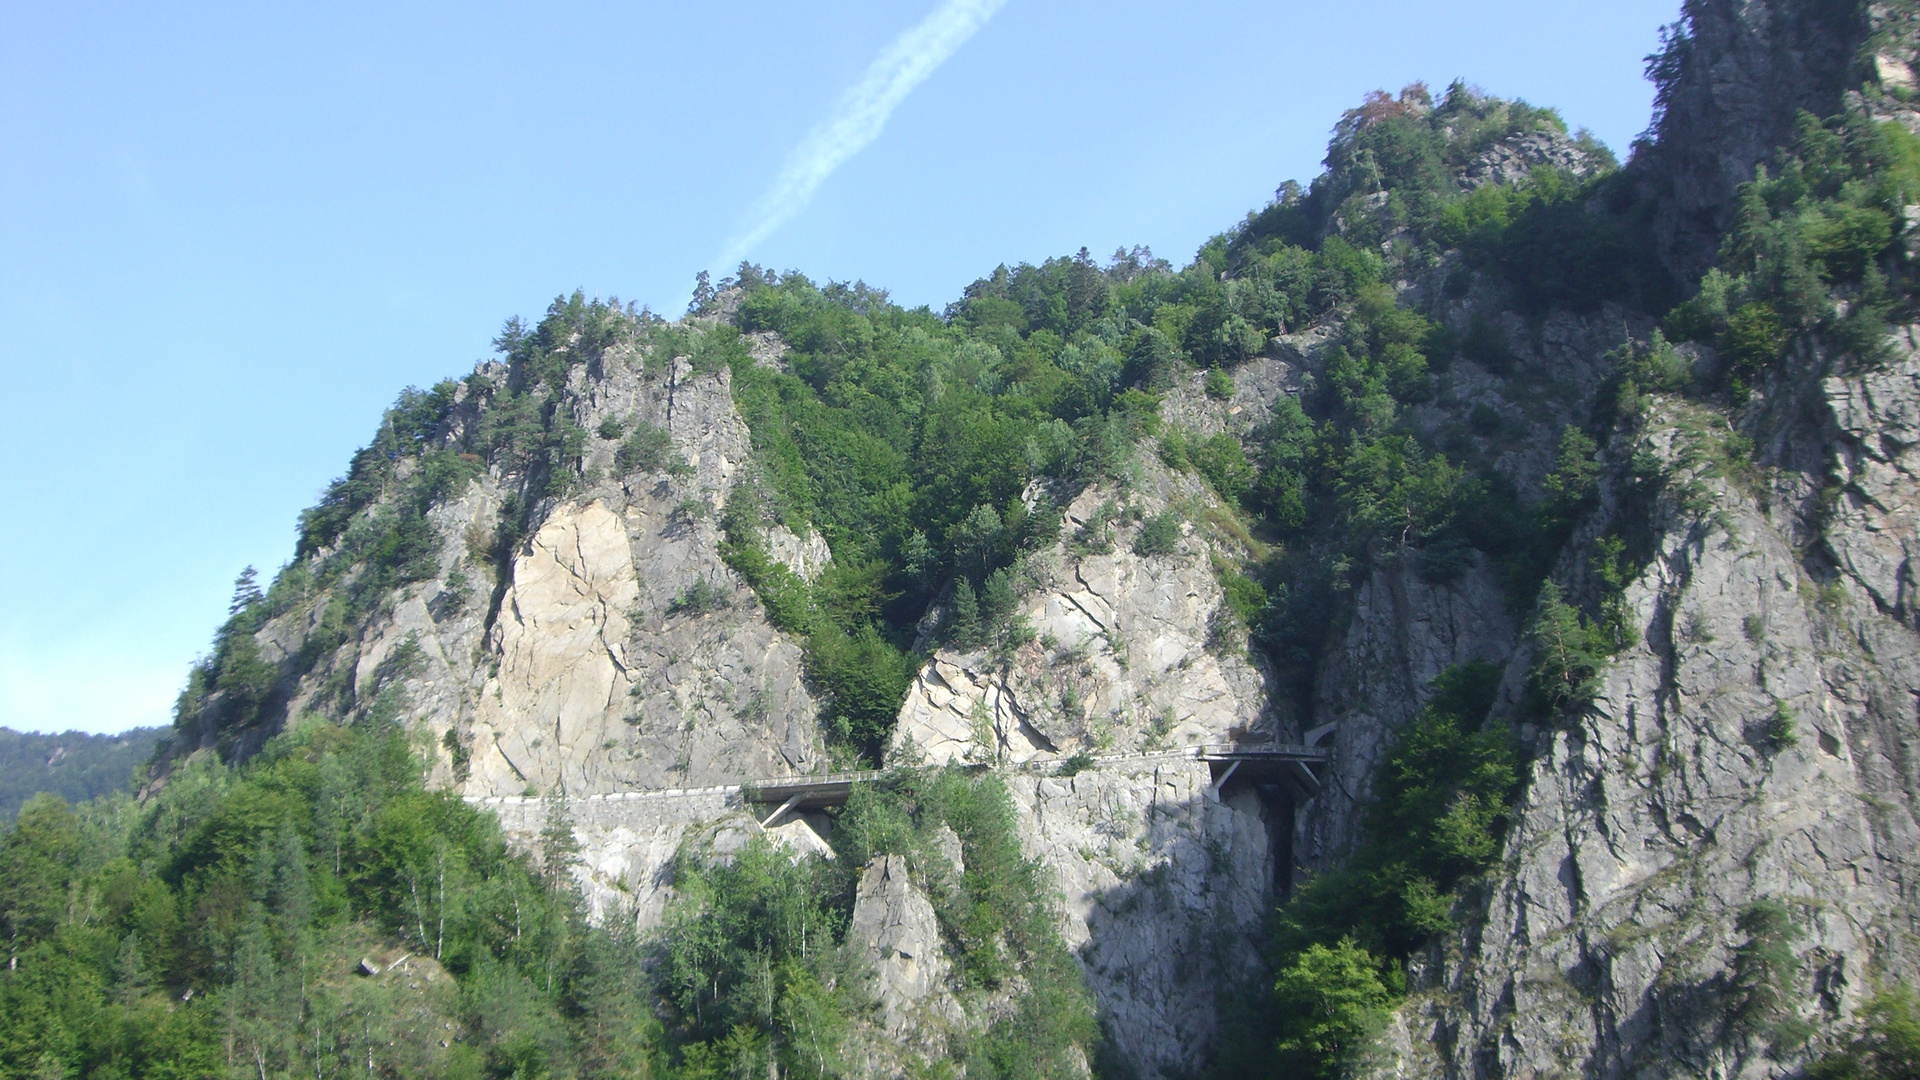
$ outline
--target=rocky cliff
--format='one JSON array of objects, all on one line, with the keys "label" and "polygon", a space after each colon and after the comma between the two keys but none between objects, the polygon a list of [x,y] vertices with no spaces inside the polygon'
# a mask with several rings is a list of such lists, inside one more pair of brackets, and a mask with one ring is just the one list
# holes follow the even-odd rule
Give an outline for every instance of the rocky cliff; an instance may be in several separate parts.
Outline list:
[{"label": "rocky cliff", "polygon": [[[328,696],[366,706],[384,689],[404,697],[408,723],[441,747],[445,781],[474,796],[533,793],[574,796],[709,784],[751,776],[810,771],[823,753],[797,644],[770,626],[720,557],[716,515],[750,456],[746,427],[731,405],[726,368],[695,373],[687,357],[656,357],[650,371],[636,348],[615,346],[598,354],[593,372],[577,371],[555,405],[578,430],[618,434],[591,438],[581,451],[579,477],[564,498],[548,496],[528,511],[518,509],[528,477],[497,463],[429,510],[431,560],[417,580],[385,594],[347,638],[320,656],[286,695],[285,716],[323,706]],[[268,660],[284,660],[310,650],[330,604],[348,585],[307,595],[257,632]],[[455,394],[453,422],[477,426],[512,375],[503,365],[484,365]],[[622,437],[635,428],[671,438],[654,467],[617,467]],[[824,545],[788,535],[779,537],[795,567],[814,573]],[[501,530],[523,530],[529,535],[501,546]],[[704,597],[699,604],[675,604],[694,593]]]},{"label": "rocky cliff", "polygon": [[[1273,986],[1293,898],[1366,856],[1403,740],[1450,672],[1490,671],[1494,705],[1470,725],[1511,745],[1517,782],[1483,821],[1485,854],[1436,884],[1415,948],[1375,942],[1386,1028],[1343,1063],[1379,1076],[1769,1076],[1790,1074],[1830,1044],[1878,990],[1919,977],[1920,775],[1913,753],[1920,660],[1915,571],[1920,325],[1857,334],[1863,310],[1907,322],[1887,282],[1906,273],[1911,206],[1852,272],[1836,253],[1802,279],[1827,307],[1796,317],[1756,256],[1722,237],[1756,225],[1754,167],[1809,171],[1777,150],[1807,136],[1804,109],[1843,133],[1914,127],[1913,39],[1903,8],[1778,2],[1692,4],[1653,69],[1661,91],[1653,138],[1619,174],[1547,113],[1456,89],[1375,96],[1341,121],[1325,178],[1251,217],[1179,275],[1141,255],[1047,264],[1065,285],[1038,300],[1002,268],[944,317],[970,337],[943,342],[862,286],[817,288],[750,269],[678,323],[574,297],[532,332],[510,325],[499,362],[404,405],[303,527],[302,554],[266,595],[247,597],[184,701],[173,760],[201,748],[241,757],[306,712],[404,726],[432,756],[434,781],[492,809],[526,851],[559,826],[578,841],[574,875],[594,919],[657,929],[686,865],[724,865],[763,833],[794,859],[838,857],[836,799],[888,769],[964,768],[1003,779],[1021,852],[1045,870],[1058,934],[1075,955],[1103,1032],[1072,1060],[1147,1078],[1199,1075],[1230,1048],[1229,999]],[[861,865],[846,940],[873,1008],[859,1020],[866,1073],[923,1067],[1016,1010],[1021,981],[968,982],[969,942],[943,905],[967,871],[958,841]],[[904,448],[868,434],[966,394],[1017,405],[967,413],[991,477],[922,463],[923,492],[869,480],[890,453],[938,454],[931,422]],[[1210,766],[1197,747],[1318,754],[1307,785]],[[1640,267],[1734,310],[1669,316],[1656,288],[1617,267]],[[809,433],[797,403],[861,416],[862,435]],[[1431,142],[1411,165],[1366,134],[1390,123]],[[1761,221],[1866,220],[1804,202]],[[873,360],[884,335],[909,366]],[[1698,282],[1717,259],[1744,276]],[[1078,378],[1101,404],[1067,406]],[[926,507],[962,490],[977,506]]]}]

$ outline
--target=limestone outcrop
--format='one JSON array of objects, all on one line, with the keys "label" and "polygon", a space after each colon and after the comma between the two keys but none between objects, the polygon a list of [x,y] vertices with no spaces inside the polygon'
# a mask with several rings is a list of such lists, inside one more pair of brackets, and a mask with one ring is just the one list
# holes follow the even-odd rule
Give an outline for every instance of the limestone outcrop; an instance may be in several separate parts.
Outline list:
[{"label": "limestone outcrop", "polygon": [[[596,439],[582,452],[585,484],[534,513],[530,533],[501,568],[488,559],[513,477],[491,470],[430,513],[439,549],[437,574],[399,591],[368,626],[333,652],[294,690],[289,716],[339,689],[350,668],[349,697],[365,708],[384,691],[403,695],[408,723],[441,749],[441,779],[474,796],[591,794],[705,786],[741,778],[811,772],[823,758],[814,701],[802,677],[800,645],[769,625],[750,592],[720,558],[719,513],[751,453],[747,433],[731,402],[728,369],[696,373],[684,357],[652,370],[637,353],[615,351],[600,359],[598,378],[577,374],[568,405],[581,429],[648,425],[666,432],[681,466],[621,473],[617,439]],[[273,622],[261,633],[269,658],[299,653],[327,614],[324,595]],[[831,555],[816,534],[775,538],[775,551],[804,575],[817,574]],[[504,380],[500,365],[482,365],[479,375]],[[486,408],[485,395],[474,394],[472,418]],[[699,605],[684,601],[704,589]]]},{"label": "limestone outcrop", "polygon": [[[1279,732],[1263,676],[1243,650],[1221,640],[1225,598],[1208,560],[1220,539],[1187,519],[1173,551],[1146,556],[1131,547],[1141,521],[1177,503],[1204,508],[1211,499],[1197,483],[1151,463],[1145,467],[1149,480],[1129,497],[1097,484],[1077,494],[1065,511],[1063,538],[1034,560],[1041,583],[1019,603],[1034,638],[1005,653],[937,650],[909,689],[891,743],[894,759],[936,765],[949,762],[1014,763],[1071,756],[1125,754],[1192,744],[1275,741]],[[1075,550],[1077,534],[1111,531],[1106,551]]]},{"label": "limestone outcrop", "polygon": [[[1468,528],[1418,534],[1410,496],[1398,540],[1256,525],[1169,450],[1179,440],[1226,439],[1254,449],[1297,402],[1327,410],[1355,301],[1270,338],[1230,374],[1165,364],[1122,465],[1020,478],[1028,511],[1060,512],[1058,538],[1019,550],[1015,616],[976,638],[953,633],[955,588],[919,622],[912,678],[879,764],[995,769],[1010,793],[1021,851],[1046,869],[1061,935],[1079,958],[1111,1058],[1142,1080],[1194,1076],[1210,1062],[1224,993],[1273,985],[1263,944],[1275,907],[1361,845],[1374,779],[1445,670],[1480,661],[1500,673],[1490,724],[1515,740],[1523,773],[1495,865],[1456,895],[1452,925],[1406,971],[1410,990],[1362,1070],[1377,1077],[1780,1077],[1834,1037],[1879,987],[1920,978],[1920,760],[1913,752],[1920,668],[1920,326],[1899,327],[1882,362],[1830,355],[1812,331],[1740,394],[1647,394],[1619,378],[1627,359],[1655,346],[1656,314],[1615,305],[1522,312],[1510,287],[1460,251],[1443,251],[1368,296],[1431,317],[1432,365],[1406,376],[1421,386],[1314,451],[1332,460],[1383,429],[1420,445],[1397,462],[1447,454],[1509,492],[1510,522],[1537,521],[1564,438],[1586,439],[1595,488],[1524,567]],[[825,796],[773,821],[756,780],[826,776],[832,754],[818,716],[830,692],[806,676],[825,639],[785,632],[723,556],[725,511],[760,488],[764,457],[733,399],[732,371],[788,370],[788,343],[760,329],[737,339],[736,367],[627,342],[599,349],[540,404],[562,420],[542,429],[575,452],[565,476],[536,476],[527,456],[467,461],[457,483],[419,510],[428,538],[404,580],[369,600],[348,571],[282,605],[252,639],[267,666],[299,673],[274,693],[279,724],[309,712],[402,725],[435,753],[432,781],[496,811],[512,844],[538,857],[558,829],[578,845],[572,870],[593,919],[658,925],[687,852],[723,861],[763,834],[795,858],[837,858]],[[1710,261],[1734,192],[1807,107],[1832,113],[1878,9],[1787,0],[1705,0],[1660,66],[1659,140],[1629,164],[1620,192],[1646,199],[1667,268],[1692,274]],[[858,867],[845,955],[873,998],[853,1037],[874,1076],[940,1059],[1006,1013],[1018,976],[991,992],[965,982],[941,882],[964,874],[959,838],[946,831],[936,866],[889,854]],[[1544,707],[1528,693],[1541,649],[1528,630],[1542,576],[1588,614],[1613,604],[1623,631],[1577,705]],[[1222,582],[1253,566],[1318,574],[1293,655],[1249,638]],[[1517,182],[1538,166],[1591,172],[1590,145],[1545,128],[1478,143],[1452,162],[1458,189]],[[797,512],[760,515],[746,535],[802,582],[833,582],[834,547]],[[1282,743],[1324,752],[1316,790],[1213,768],[1194,748]],[[1747,914],[1784,911],[1783,1007],[1757,1024],[1736,968],[1755,946]],[[1873,46],[1883,97],[1854,104],[1912,127],[1913,48],[1901,38]],[[455,389],[450,421],[474,432],[497,421],[515,371],[489,363]],[[1730,361],[1701,341],[1665,357],[1706,386]],[[197,737],[241,757],[271,733],[267,722]],[[1358,188],[1342,213],[1380,211],[1392,193]],[[939,553],[922,546],[915,588],[937,588]],[[1299,466],[1330,492],[1345,482],[1329,459]],[[902,649],[927,592],[889,625]],[[1114,357],[1136,327],[1101,330]],[[395,513],[391,492],[355,520]],[[1390,255],[1406,231],[1366,241]],[[898,598],[878,581],[863,602]]]},{"label": "limestone outcrop", "polygon": [[[1850,1014],[1881,985],[1920,977],[1911,895],[1920,867],[1914,776],[1907,754],[1920,684],[1920,646],[1894,605],[1853,567],[1824,584],[1809,578],[1791,514],[1701,467],[1684,437],[1685,419],[1668,413],[1633,450],[1683,464],[1675,497],[1663,502],[1659,553],[1625,596],[1643,641],[1609,668],[1592,706],[1567,728],[1543,732],[1502,868],[1487,883],[1486,907],[1467,933],[1431,958],[1426,987],[1399,1019],[1387,1075],[1538,1075],[1566,1069],[1600,1077],[1691,1074],[1754,1077],[1777,1075],[1782,1046],[1768,1031],[1736,1022],[1745,1000],[1734,972],[1742,914],[1761,904],[1781,904],[1792,918],[1793,986],[1782,1018],[1821,1029]],[[1845,462],[1863,401],[1896,417],[1918,401],[1897,377],[1875,374],[1828,380]]]},{"label": "limestone outcrop", "polygon": [[876,859],[861,873],[848,936],[860,946],[873,972],[873,993],[881,1011],[881,1024],[887,1035],[919,1044],[924,1052],[939,1053],[945,1034],[962,1029],[966,1018],[947,984],[951,966],[931,901],[911,877],[907,858],[890,854]]},{"label": "limestone outcrop", "polygon": [[1285,856],[1287,794],[1243,784],[1217,791],[1206,765],[1172,755],[1119,762],[1068,777],[1016,776],[1009,779],[1024,850],[1052,871],[1062,893],[1062,934],[1078,952],[1099,1009],[1103,1031],[1117,1055],[1145,1078],[1187,1076],[1204,1063],[1220,1021],[1217,1008],[1221,994],[1261,973],[1260,940],[1275,897],[1276,863]]}]

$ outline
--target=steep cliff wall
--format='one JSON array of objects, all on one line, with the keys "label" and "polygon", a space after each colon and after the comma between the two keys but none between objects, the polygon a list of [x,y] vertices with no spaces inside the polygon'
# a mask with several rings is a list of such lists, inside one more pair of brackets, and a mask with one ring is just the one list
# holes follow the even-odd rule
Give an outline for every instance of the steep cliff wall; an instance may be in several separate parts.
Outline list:
[{"label": "steep cliff wall", "polygon": [[[1761,299],[1741,307],[1775,356],[1721,325],[1672,350],[1642,292],[1601,281],[1648,246],[1680,277],[1698,277],[1732,219],[1735,188],[1794,134],[1798,108],[1910,121],[1912,43],[1890,10],[1781,2],[1695,4],[1661,61],[1657,135],[1616,184],[1553,117],[1457,88],[1438,106],[1424,87],[1376,97],[1341,121],[1326,183],[1272,205],[1154,288],[1202,297],[1129,316],[1142,261],[1060,260],[1061,309],[1103,295],[1072,327],[996,275],[946,317],[944,342],[862,287],[746,283],[679,325],[619,311],[554,319],[569,335],[449,386],[429,436],[375,447],[379,488],[328,529],[309,523],[300,563],[242,613],[183,712],[183,743],[242,756],[303,711],[408,727],[434,755],[434,780],[496,810],[516,845],[540,854],[563,826],[579,844],[574,875],[594,919],[658,927],[682,859],[726,860],[765,830],[792,855],[838,858],[832,814],[763,825],[745,782],[825,773],[830,762],[993,769],[1010,793],[1020,851],[1046,869],[1059,936],[1075,951],[1113,1062],[1144,1078],[1196,1075],[1223,1047],[1222,996],[1273,987],[1275,909],[1364,854],[1388,767],[1446,672],[1493,671],[1499,691],[1464,733],[1509,737],[1520,779],[1478,827],[1492,855],[1443,887],[1421,878],[1421,947],[1374,943],[1373,976],[1410,989],[1364,1066],[1383,1076],[1780,1076],[1822,1048],[1882,985],[1917,977],[1920,768],[1911,752],[1920,675],[1916,574],[1920,329],[1901,327],[1886,350],[1835,345],[1848,314],[1885,307],[1886,275],[1808,272],[1825,314],[1788,329]],[[879,1076],[938,1060],[1013,1012],[1021,981],[968,984],[963,938],[935,912],[961,861],[884,851],[859,868],[847,950],[874,1006],[854,1024],[864,1072]],[[877,468],[908,429],[849,424],[800,447],[790,431],[825,414],[779,412],[780,396],[873,417],[901,399],[929,411],[948,393],[1018,403],[966,414],[995,477],[901,472],[977,502],[908,519],[926,493]],[[1265,781],[1222,782],[1183,748],[1303,743],[1328,755],[1314,797]],[[880,672],[818,667],[825,654],[900,658],[905,698],[889,728],[820,730],[834,698],[899,692]],[[1612,635],[1547,694],[1545,616],[1559,602],[1568,627]],[[756,321],[785,304],[830,309],[799,350]],[[1381,123],[1431,151],[1410,165],[1354,148]],[[911,359],[861,385],[856,357],[883,332]],[[994,626],[959,631],[975,585],[1007,593]],[[700,333],[732,319],[751,358],[714,359]],[[1076,377],[1099,406],[1015,429],[1061,400]],[[928,428],[920,454],[977,449]]]},{"label": "steep cliff wall", "polygon": [[[1076,550],[1070,535],[1036,559],[1041,581],[1020,603],[1034,639],[999,653],[937,650],[908,691],[891,739],[894,758],[934,765],[956,761],[998,764],[1089,754],[1122,754],[1203,743],[1277,741],[1278,731],[1263,677],[1242,650],[1219,640],[1225,600],[1209,563],[1215,545],[1229,542],[1206,526],[1205,507],[1218,504],[1198,481],[1146,461],[1141,482],[1124,492],[1096,484],[1079,493],[1064,512],[1065,530],[1072,535],[1100,529],[1111,534],[1103,552]],[[1185,516],[1181,538],[1165,553],[1142,554],[1134,548],[1141,520],[1163,514],[1176,502],[1201,510]]]},{"label": "steep cliff wall", "polygon": [[[1655,458],[1675,470],[1657,511],[1658,553],[1625,595],[1641,640],[1606,671],[1594,703],[1566,727],[1533,733],[1538,748],[1503,861],[1469,930],[1430,958],[1426,989],[1400,1017],[1389,1075],[1776,1075],[1796,1058],[1800,1041],[1851,1014],[1879,988],[1920,975],[1913,896],[1920,855],[1912,743],[1920,681],[1920,643],[1903,615],[1852,569],[1814,579],[1826,566],[1820,537],[1810,546],[1787,480],[1745,485],[1715,473],[1700,444],[1730,434],[1678,402],[1658,407],[1638,440],[1614,451]],[[1833,446],[1835,474],[1846,478],[1868,383],[1879,388],[1871,427],[1893,432],[1910,406],[1911,354],[1887,372],[1827,378]],[[1781,1012],[1755,1017],[1752,983],[1741,958],[1756,942],[1749,916],[1764,904],[1789,911],[1792,964]],[[1870,502],[1853,480],[1823,540],[1840,551],[1866,543],[1885,553],[1910,541],[1914,519],[1856,536],[1842,523]]]},{"label": "steep cliff wall", "polygon": [[[525,538],[496,555],[498,530],[510,528],[525,475],[496,463],[430,511],[432,568],[385,598],[335,648],[313,661],[286,692],[285,716],[343,701],[367,708],[383,690],[403,695],[406,723],[439,747],[443,780],[472,795],[595,793],[689,786],[811,770],[822,753],[798,645],[770,625],[720,555],[716,518],[751,450],[729,395],[727,368],[695,372],[688,360],[615,347],[598,356],[593,374],[576,368],[559,404],[579,430],[596,432],[610,420],[621,435],[588,439],[579,462],[581,479],[564,498],[545,497],[526,515]],[[353,588],[351,575],[341,584],[300,597],[259,631],[266,658],[283,663],[307,650],[335,598]],[[621,437],[638,424],[668,433],[675,462],[621,469]],[[466,424],[479,425],[491,406],[491,385],[511,378],[497,363],[460,388]],[[790,557],[804,569],[820,548],[789,537]],[[697,587],[713,590],[699,605],[676,604]]]},{"label": "steep cliff wall", "polygon": [[[1416,966],[1423,988],[1397,1018],[1374,1069],[1378,1075],[1777,1076],[1795,1069],[1874,993],[1916,979],[1914,881],[1920,869],[1912,747],[1920,674],[1909,578],[1914,531],[1911,417],[1916,398],[1913,331],[1896,327],[1881,356],[1863,359],[1817,337],[1794,344],[1751,403],[1660,400],[1605,452],[1613,476],[1601,507],[1561,559],[1560,573],[1580,580],[1594,556],[1593,537],[1621,513],[1625,487],[1657,475],[1662,492],[1647,517],[1652,556],[1623,596],[1635,643],[1601,671],[1592,704],[1553,727],[1520,726],[1533,756],[1500,867],[1460,909],[1470,923]],[[1794,109],[1837,112],[1841,89],[1867,79],[1853,106],[1910,126],[1910,31],[1899,12],[1876,6],[1690,5],[1691,33],[1669,50],[1658,145],[1638,166],[1663,171],[1662,242],[1697,273],[1725,230],[1733,190],[1788,137]],[[1520,672],[1509,670],[1506,707],[1519,712]],[[1519,640],[1515,667],[1534,662],[1539,645]],[[1726,448],[1750,439],[1757,467]],[[1771,947],[1774,965],[1756,976],[1758,956]],[[1708,351],[1695,369],[1724,362]]]},{"label": "steep cliff wall", "polygon": [[[1683,20],[1670,27],[1663,51],[1649,60],[1649,72],[1657,84],[1656,116],[1649,132],[1654,138],[1636,165],[1639,176],[1656,192],[1659,242],[1670,266],[1689,282],[1710,266],[1729,223],[1735,187],[1752,179],[1755,166],[1771,162],[1775,148],[1792,143],[1796,113],[1803,110],[1821,118],[1839,112],[1843,94],[1873,72],[1863,71],[1861,49],[1876,27],[1871,5],[1821,0],[1773,0],[1748,4],[1733,0],[1692,0],[1684,6]],[[1899,78],[1907,58],[1891,50],[1884,68],[1890,77]]]}]

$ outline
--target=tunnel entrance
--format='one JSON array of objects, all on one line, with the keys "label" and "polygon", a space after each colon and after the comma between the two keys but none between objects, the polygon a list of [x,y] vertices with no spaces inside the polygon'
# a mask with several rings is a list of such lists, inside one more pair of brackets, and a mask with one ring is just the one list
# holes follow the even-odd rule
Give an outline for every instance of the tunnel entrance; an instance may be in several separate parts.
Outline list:
[{"label": "tunnel entrance", "polygon": [[1294,747],[1248,748],[1204,748],[1200,756],[1208,762],[1212,773],[1214,793],[1223,801],[1251,796],[1257,801],[1261,819],[1266,828],[1272,871],[1271,887],[1276,898],[1283,900],[1290,898],[1294,877],[1293,835],[1298,806],[1318,794],[1320,785],[1312,766],[1324,761],[1324,755]]}]

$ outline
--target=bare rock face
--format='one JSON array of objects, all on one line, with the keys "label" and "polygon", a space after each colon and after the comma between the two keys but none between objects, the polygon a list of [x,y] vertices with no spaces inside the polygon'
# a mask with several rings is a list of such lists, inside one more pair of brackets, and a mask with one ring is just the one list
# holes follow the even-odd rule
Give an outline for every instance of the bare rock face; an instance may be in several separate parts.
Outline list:
[{"label": "bare rock face", "polygon": [[[665,544],[648,545],[636,563],[630,532],[646,533],[646,507],[630,508],[625,521],[597,502],[580,509],[563,508],[547,521],[517,564],[494,634],[501,667],[484,687],[475,716],[474,790],[505,793],[527,787],[573,793],[686,786],[803,771],[813,758],[814,735],[804,723],[769,724],[771,717],[792,717],[811,706],[801,680],[799,649],[763,623],[746,616],[754,602],[717,560],[717,538],[693,528]],[[677,597],[698,581],[718,582],[741,612],[669,612]]]},{"label": "bare rock face", "polygon": [[1686,8],[1691,31],[1652,71],[1658,85],[1653,150],[1639,166],[1639,176],[1660,190],[1660,237],[1671,265],[1686,279],[1694,279],[1711,264],[1738,185],[1752,179],[1754,166],[1770,159],[1774,147],[1792,144],[1794,118],[1800,109],[1825,117],[1838,111],[1856,53],[1872,31],[1868,5],[1810,0],[1707,0]]},{"label": "bare rock face", "polygon": [[[930,764],[958,761],[1012,763],[1084,753],[1111,754],[1211,742],[1272,741],[1276,731],[1262,674],[1239,651],[1220,642],[1224,597],[1209,565],[1210,542],[1188,522],[1187,534],[1169,555],[1140,555],[1131,549],[1133,528],[1116,527],[1112,551],[1076,556],[1069,542],[1116,494],[1096,485],[1082,492],[1066,510],[1065,538],[1038,560],[1049,568],[1044,585],[1020,601],[1036,639],[1004,656],[938,650],[910,688],[892,738],[892,756]],[[1189,478],[1168,476],[1154,464],[1164,495],[1149,487],[1138,512],[1151,517],[1178,496],[1199,494]]]},{"label": "bare rock face", "polygon": [[[1774,1076],[1802,1050],[1774,1034],[1797,1022],[1828,1030],[1885,983],[1911,982],[1920,971],[1911,898],[1920,869],[1915,776],[1908,759],[1920,682],[1920,639],[1892,618],[1856,570],[1822,587],[1809,578],[1789,521],[1777,520],[1748,493],[1703,469],[1683,416],[1662,414],[1634,450],[1666,461],[1677,471],[1661,506],[1659,551],[1625,596],[1643,640],[1608,669],[1592,706],[1564,728],[1542,732],[1502,866],[1491,877],[1485,916],[1433,958],[1426,985],[1399,1017],[1378,1075]],[[1755,1016],[1735,974],[1736,956],[1753,941],[1741,918],[1759,905],[1777,905],[1790,919],[1787,992],[1778,1015]],[[1838,414],[1857,401],[1897,417],[1920,399],[1883,375],[1828,388]]]},{"label": "bare rock face", "polygon": [[782,525],[775,525],[766,531],[765,542],[768,555],[791,570],[802,579],[810,582],[820,574],[832,560],[831,551],[825,539],[817,530],[809,529],[806,537],[802,538]]},{"label": "bare rock face", "polygon": [[1595,172],[1602,164],[1561,132],[1553,130],[1535,130],[1499,141],[1468,163],[1463,171],[1462,180],[1467,187],[1476,188],[1492,184],[1514,185],[1525,181],[1534,170],[1544,168],[1563,170],[1583,178]]},{"label": "bare rock face", "polygon": [[1171,755],[1109,764],[1068,777],[1008,776],[1024,851],[1051,870],[1063,895],[1062,933],[1080,957],[1112,1050],[1145,1080],[1188,1076],[1202,1064],[1218,1025],[1217,1000],[1222,991],[1259,975],[1263,923],[1274,902],[1276,843],[1286,832],[1280,795],[1244,785],[1216,792],[1207,765]]},{"label": "bare rock face", "polygon": [[1282,397],[1299,394],[1306,362],[1298,350],[1303,346],[1317,349],[1318,341],[1311,335],[1304,340],[1276,339],[1271,354],[1254,357],[1231,370],[1232,393],[1218,402],[1206,394],[1204,373],[1197,371],[1184,374],[1166,394],[1159,411],[1163,421],[1208,437],[1225,431],[1243,439],[1270,421],[1274,407]]},{"label": "bare rock face", "polygon": [[[287,713],[294,715],[339,682],[332,672],[351,665],[353,696],[363,703],[399,691],[407,723],[445,751],[436,776],[471,796],[562,795],[575,799],[600,793],[705,787],[741,779],[811,772],[823,758],[814,702],[803,681],[801,648],[767,623],[749,591],[722,562],[716,519],[751,452],[747,428],[732,406],[729,371],[695,372],[685,358],[662,362],[615,350],[600,358],[594,375],[577,368],[566,401],[578,427],[651,425],[666,431],[685,468],[623,474],[618,465],[619,439],[594,438],[583,454],[584,482],[537,510],[530,536],[515,547],[493,602],[484,587],[495,571],[484,556],[508,499],[505,476],[489,471],[428,515],[441,541],[439,574],[400,591],[366,629],[298,687]],[[262,629],[263,651],[273,660],[298,652],[326,614],[323,599]],[[817,574],[831,556],[816,534],[786,537],[782,554],[804,575]],[[496,364],[481,373],[504,379]]]},{"label": "bare rock face", "polygon": [[1843,485],[1833,509],[1828,543],[1838,563],[1869,592],[1876,606],[1920,630],[1920,607],[1916,607],[1916,557],[1920,555],[1920,339],[1911,325],[1899,331],[1897,360],[1884,369],[1849,378],[1829,377],[1823,387],[1839,433],[1834,472]]},{"label": "bare rock face", "polygon": [[562,801],[519,796],[469,797],[497,815],[504,835],[515,848],[542,856],[542,834],[557,818],[571,828],[578,850],[573,872],[594,921],[629,920],[642,929],[657,926],[672,896],[673,862],[685,843],[710,838],[720,830],[747,836],[759,825],[743,804],[737,788],[716,787],[699,790],[625,793]]},{"label": "bare rock face", "polygon": [[1423,580],[1416,559],[1405,557],[1375,570],[1355,592],[1351,617],[1339,648],[1330,650],[1320,677],[1311,725],[1300,736],[1305,744],[1329,750],[1331,757],[1313,813],[1302,820],[1299,848],[1303,863],[1324,867],[1345,854],[1356,842],[1373,775],[1393,744],[1395,733],[1424,705],[1431,681],[1445,669],[1477,659],[1500,665],[1511,656],[1518,628],[1492,568],[1479,561],[1452,581],[1434,583]]},{"label": "bare rock face", "polygon": [[[532,540],[530,553],[519,557],[494,635],[500,667],[489,694],[482,692],[474,723],[481,750],[475,762],[474,789],[505,792],[532,784],[545,789],[571,771],[583,781],[592,758],[573,751],[597,746],[607,714],[620,706],[631,630],[629,617],[640,591],[625,523],[600,501],[581,508],[564,507],[551,516]],[[550,741],[551,753],[539,753]]]},{"label": "bare rock face", "polygon": [[959,1030],[966,1019],[946,983],[951,968],[931,901],[911,879],[906,858],[889,854],[875,859],[864,871],[858,884],[848,940],[858,942],[874,972],[873,992],[880,1007],[884,1030],[893,1037],[909,1036],[936,1052],[945,1033]]}]

